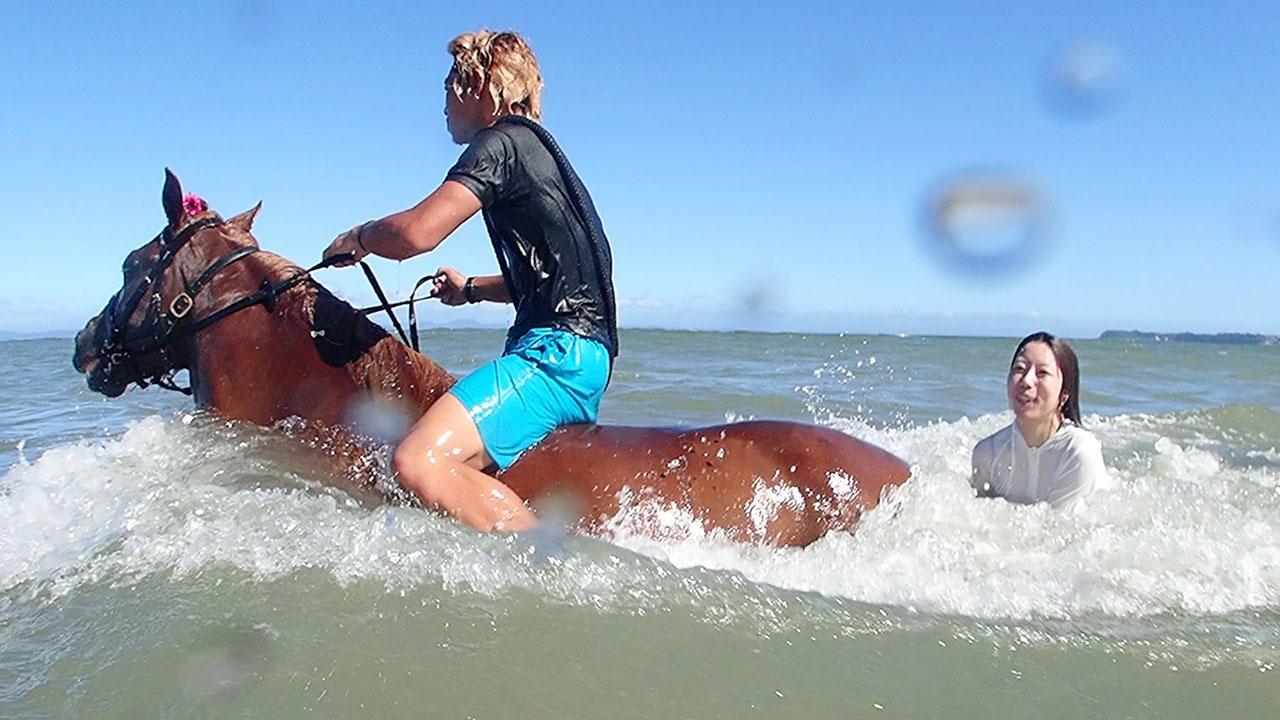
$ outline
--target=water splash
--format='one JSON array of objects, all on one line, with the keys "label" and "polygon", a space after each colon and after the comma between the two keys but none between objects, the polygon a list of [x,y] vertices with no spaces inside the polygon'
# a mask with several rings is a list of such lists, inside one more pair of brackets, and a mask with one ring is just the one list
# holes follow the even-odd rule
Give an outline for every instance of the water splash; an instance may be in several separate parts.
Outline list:
[{"label": "water splash", "polygon": [[[547,509],[547,538],[480,535],[424,509],[365,505],[342,492],[302,477],[290,478],[289,457],[273,455],[266,435],[232,428],[215,437],[208,430],[149,417],[113,441],[60,447],[6,473],[0,512],[12,521],[0,544],[0,574],[9,590],[23,583],[54,597],[96,580],[167,574],[175,580],[226,567],[266,583],[303,569],[321,570],[340,583],[371,580],[401,591],[427,584],[489,596],[528,591],[561,602],[619,609],[664,607],[723,581],[667,575],[660,568],[722,571],[768,587],[924,612],[990,618],[1145,617],[1170,613],[1210,615],[1280,607],[1280,485],[1273,462],[1231,463],[1221,453],[1218,437],[1187,429],[1199,415],[1087,417],[1085,422],[1100,438],[1114,483],[1069,512],[975,498],[968,484],[969,454],[975,442],[1010,422],[1008,412],[905,428],[875,427],[855,418],[832,418],[830,425],[874,442],[913,461],[913,478],[865,516],[856,533],[832,535],[807,548],[782,550],[732,543],[678,509],[635,501],[607,527],[612,546],[566,535]],[[736,590],[720,588],[718,612],[754,612],[754,605]],[[630,557],[627,550],[662,562]]]}]

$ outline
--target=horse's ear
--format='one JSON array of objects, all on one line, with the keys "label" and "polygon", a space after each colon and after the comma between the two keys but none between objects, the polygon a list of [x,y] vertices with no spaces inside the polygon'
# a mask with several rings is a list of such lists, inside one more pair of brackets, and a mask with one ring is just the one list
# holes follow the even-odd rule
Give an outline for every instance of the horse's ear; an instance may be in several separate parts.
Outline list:
[{"label": "horse's ear", "polygon": [[162,203],[170,228],[178,228],[184,215],[182,190],[179,180],[167,167],[165,173],[166,177],[162,193]]},{"label": "horse's ear", "polygon": [[262,206],[261,200],[255,206],[248,210],[231,218],[226,223],[246,233],[250,232],[255,219]]}]

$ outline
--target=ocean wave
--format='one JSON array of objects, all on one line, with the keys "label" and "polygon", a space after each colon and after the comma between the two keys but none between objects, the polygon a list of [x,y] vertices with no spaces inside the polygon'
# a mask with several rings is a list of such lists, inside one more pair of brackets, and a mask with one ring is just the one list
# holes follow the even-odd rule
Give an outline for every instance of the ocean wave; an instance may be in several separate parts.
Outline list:
[{"label": "ocean wave", "polygon": [[[590,540],[480,535],[432,513],[409,507],[373,505],[345,492],[287,449],[297,444],[269,431],[208,419],[146,417],[112,440],[61,445],[5,473],[0,508],[10,527],[0,544],[0,590],[59,595],[87,583],[166,573],[175,579],[229,567],[266,583],[303,569],[324,571],[340,583],[372,580],[401,590],[426,584],[486,595],[528,591],[561,602],[627,610],[714,603],[725,613],[758,613],[784,591],[930,614],[990,619],[1146,617],[1170,613],[1207,617],[1258,609],[1280,609],[1280,494],[1274,452],[1252,445],[1235,455],[1262,454],[1250,464],[1234,461],[1214,423],[1257,420],[1257,411],[1226,410],[1219,413],[1086,417],[1086,423],[1100,438],[1114,482],[1068,512],[976,498],[968,485],[969,453],[975,441],[1010,422],[1007,413],[906,428],[885,428],[845,417],[825,423],[886,447],[912,462],[914,478],[865,516],[856,533],[832,535],[807,548],[781,550],[738,545],[699,528],[695,519],[666,508],[634,507],[613,523],[609,545]],[[664,538],[639,528],[667,527]]]}]

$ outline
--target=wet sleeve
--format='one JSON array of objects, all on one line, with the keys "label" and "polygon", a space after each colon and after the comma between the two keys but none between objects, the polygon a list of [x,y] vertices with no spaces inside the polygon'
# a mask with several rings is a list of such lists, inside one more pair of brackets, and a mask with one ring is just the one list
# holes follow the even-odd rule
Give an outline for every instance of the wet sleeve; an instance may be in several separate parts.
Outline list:
[{"label": "wet sleeve", "polygon": [[484,207],[489,207],[503,197],[509,185],[514,158],[511,145],[506,135],[497,130],[482,130],[463,152],[459,159],[446,175],[446,179],[461,183],[474,193]]},{"label": "wet sleeve", "polygon": [[978,497],[994,497],[995,495],[992,479],[992,470],[993,460],[991,448],[992,443],[986,440],[979,442],[972,451],[971,464],[971,478],[970,483],[976,492]]},{"label": "wet sleeve", "polygon": [[1060,509],[1073,505],[1089,494],[1098,486],[1106,482],[1107,473],[1101,450],[1101,445],[1093,435],[1082,432],[1078,438],[1068,446],[1058,464],[1053,486],[1045,499],[1053,508]]}]

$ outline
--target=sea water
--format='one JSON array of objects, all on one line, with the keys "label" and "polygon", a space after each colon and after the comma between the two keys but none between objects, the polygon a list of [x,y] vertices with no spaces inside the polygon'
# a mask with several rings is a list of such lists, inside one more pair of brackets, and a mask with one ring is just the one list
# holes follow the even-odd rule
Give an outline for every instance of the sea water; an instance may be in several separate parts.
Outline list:
[{"label": "sea water", "polygon": [[[976,498],[967,483],[972,444],[1010,422],[1002,385],[1014,339],[634,331],[628,331],[600,420],[620,424],[696,425],[751,418],[788,418],[832,427],[885,447],[911,463],[914,477],[864,518],[856,533],[832,535],[804,549],[770,549],[730,543],[668,508],[637,508],[614,520],[606,539],[482,535],[419,508],[387,505],[347,492],[322,452],[275,432],[195,412],[185,397],[152,388],[109,401],[88,391],[70,366],[71,340],[0,341],[0,718],[313,717],[797,718],[1276,717],[1280,709],[1280,348],[1094,340],[1074,342],[1081,361],[1083,422],[1101,440],[1112,482],[1074,509],[1061,511]],[[427,332],[423,349],[459,373],[500,352],[501,331]],[[640,532],[657,516],[667,533],[660,539]]]}]

